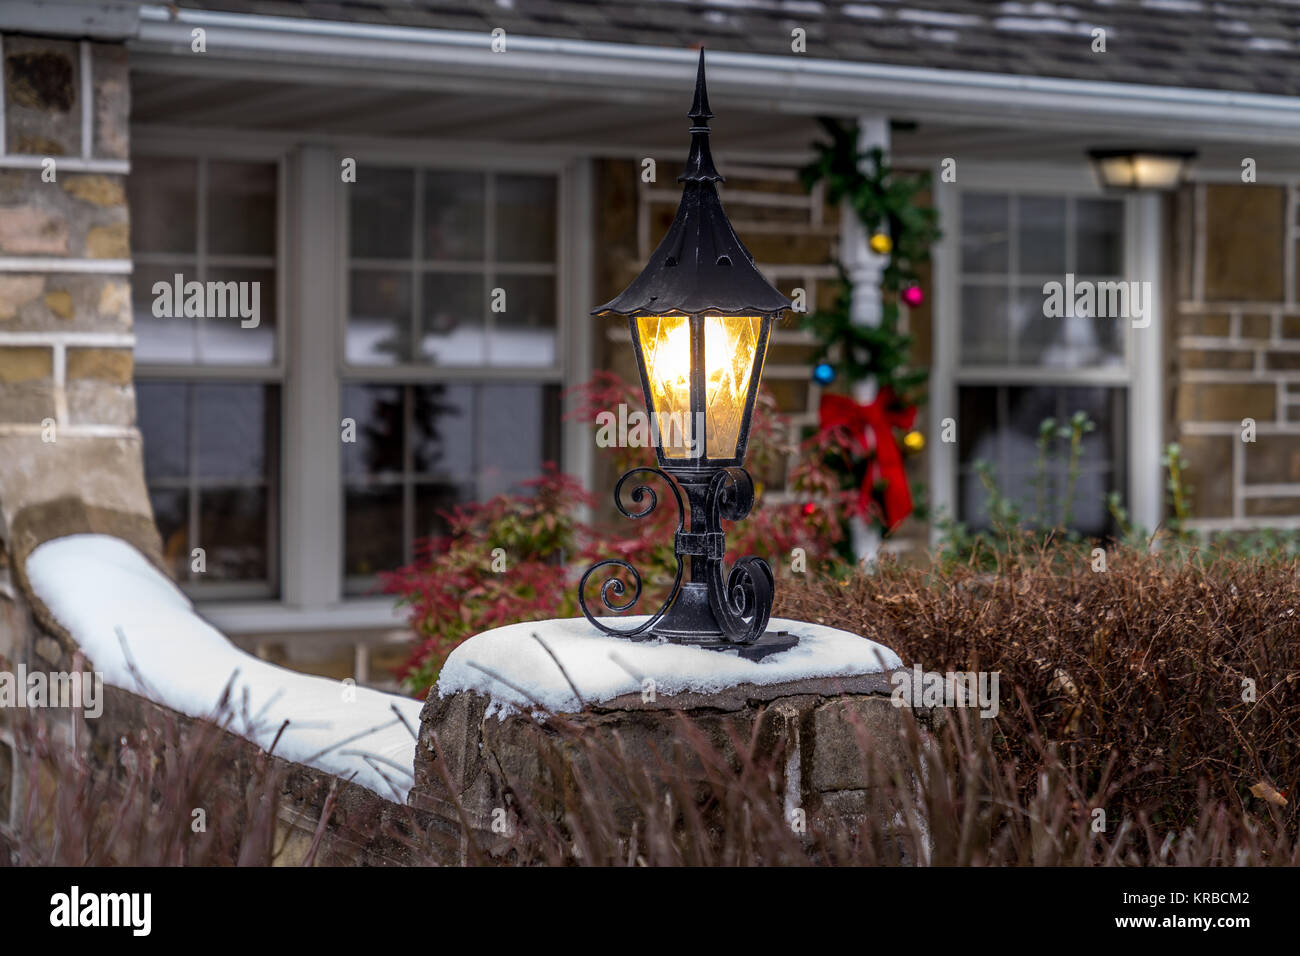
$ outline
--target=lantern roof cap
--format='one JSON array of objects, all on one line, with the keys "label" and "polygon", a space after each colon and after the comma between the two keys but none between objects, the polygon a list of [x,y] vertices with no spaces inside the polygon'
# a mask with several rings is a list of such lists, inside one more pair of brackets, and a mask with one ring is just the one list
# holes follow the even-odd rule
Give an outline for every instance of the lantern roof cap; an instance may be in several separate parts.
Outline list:
[{"label": "lantern roof cap", "polygon": [[704,52],[701,48],[694,99],[690,111],[692,141],[684,173],[677,180],[683,183],[683,193],[674,221],[638,277],[617,297],[592,311],[592,315],[656,315],[680,313],[773,314],[789,309],[792,303],[762,276],[745,246],[736,235],[718,197],[715,183],[724,180],[715,168],[709,147],[709,109],[705,76]]}]

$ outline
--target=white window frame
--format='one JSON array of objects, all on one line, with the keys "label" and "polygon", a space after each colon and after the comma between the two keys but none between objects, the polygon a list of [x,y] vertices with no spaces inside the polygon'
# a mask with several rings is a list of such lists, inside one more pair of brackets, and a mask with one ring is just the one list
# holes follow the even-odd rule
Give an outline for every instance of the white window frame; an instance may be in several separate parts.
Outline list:
[{"label": "white window frame", "polygon": [[[928,410],[931,445],[929,480],[934,514],[958,515],[959,444],[942,441],[944,419],[953,418],[960,432],[958,390],[962,385],[1035,384],[1126,387],[1128,475],[1123,497],[1132,521],[1150,530],[1158,525],[1163,510],[1162,455],[1165,417],[1162,356],[1166,325],[1163,314],[1163,197],[1156,192],[1124,196],[1125,279],[1151,281],[1150,325],[1144,329],[1128,328],[1125,366],[1088,369],[960,367],[960,287],[961,195],[963,191],[1001,191],[1020,194],[1067,195],[1086,198],[1109,196],[1100,189],[1085,161],[1073,167],[961,163],[957,183],[944,182],[940,166],[934,168],[935,198],[944,235],[933,251],[935,296],[932,361]],[[932,522],[931,543],[938,545],[942,531]]]},{"label": "white window frame", "polygon": [[[234,161],[270,163],[276,168],[276,237],[273,255],[274,260],[276,321],[273,363],[263,366],[210,363],[135,363],[133,377],[141,381],[182,381],[188,384],[239,382],[273,384],[279,389],[279,475],[267,483],[267,515],[275,533],[269,537],[268,576],[265,582],[181,582],[195,601],[242,599],[274,603],[276,593],[282,593],[285,546],[282,507],[285,492],[284,469],[286,449],[284,422],[287,370],[288,209],[288,152],[284,147],[262,143],[255,139],[193,142],[181,137],[146,133],[133,139],[132,157],[196,160],[196,246],[193,254],[133,252],[133,265],[167,265],[190,259],[196,263],[196,279],[204,280],[210,255],[206,248],[207,168],[211,162]],[[216,256],[230,261],[227,266],[264,265],[245,256]],[[202,547],[202,541],[190,541],[191,547]],[[191,529],[195,517],[191,500]],[[140,292],[133,287],[133,299]]]},{"label": "white window frame", "polygon": [[[340,399],[346,381],[417,381],[420,368],[347,367],[344,358],[347,304],[347,187],[341,176],[343,158],[355,158],[361,175],[368,164],[551,174],[558,177],[557,298],[558,377],[563,389],[582,383],[591,376],[594,231],[593,160],[539,150],[536,155],[474,144],[330,139],[295,145],[282,139],[228,131],[219,136],[182,136],[161,127],[134,130],[133,154],[156,156],[207,156],[213,159],[276,160],[280,167],[277,251],[277,372],[281,390],[278,598],[200,601],[200,611],[227,634],[290,635],[306,631],[395,631],[404,628],[404,615],[389,596],[345,596],[343,592],[343,526],[344,486],[341,466]],[[567,417],[561,428],[561,469],[589,485],[592,471],[591,437],[582,422]],[[429,380],[533,381],[556,376],[556,369],[471,368],[438,370]],[[238,378],[240,369],[212,366],[212,378]],[[565,416],[580,404],[580,395],[566,395],[561,408]],[[152,366],[149,371],[191,374],[191,365],[175,369]]]}]

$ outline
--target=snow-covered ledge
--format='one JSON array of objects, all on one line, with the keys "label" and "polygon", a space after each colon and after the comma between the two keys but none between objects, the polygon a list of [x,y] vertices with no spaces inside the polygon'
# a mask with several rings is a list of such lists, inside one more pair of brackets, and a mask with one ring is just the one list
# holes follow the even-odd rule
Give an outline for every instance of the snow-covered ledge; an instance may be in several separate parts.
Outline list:
[{"label": "snow-covered ledge", "polygon": [[[515,624],[479,634],[457,647],[449,657],[423,710],[411,803],[454,832],[467,819],[478,840],[508,854],[508,837],[499,837],[501,813],[525,787],[530,805],[555,808],[556,820],[563,820],[565,800],[573,798],[568,786],[544,770],[554,747],[572,730],[585,739],[619,740],[619,747],[632,754],[682,754],[691,761],[678,718],[683,714],[717,750],[733,753],[737,741],[753,741],[784,768],[782,790],[788,810],[845,817],[874,812],[862,742],[869,738],[871,749],[901,755],[904,716],[891,702],[891,674],[903,666],[895,652],[856,634],[811,623],[773,619],[769,627],[799,636],[797,646],[753,662],[730,653],[656,642],[632,642],[604,635],[582,618]],[[578,751],[564,750],[565,776],[585,774]],[[632,627],[643,618],[628,617],[612,623]]]},{"label": "snow-covered ledge", "polygon": [[[584,706],[605,704],[626,696],[668,699],[671,706],[744,687],[774,688],[811,680],[857,678],[892,671],[903,665],[895,652],[873,641],[845,631],[805,622],[772,618],[768,630],[789,632],[800,640],[794,648],[752,662],[733,653],[654,641],[629,641],[605,635],[581,617],[510,625],[479,634],[457,647],[448,658],[433,693],[440,697],[470,691],[488,698],[487,714],[503,716],[522,710],[558,713],[581,711]],[[605,621],[610,626],[631,629],[646,620],[635,616]]]},{"label": "snow-covered ledge", "polygon": [[228,687],[231,695],[225,728],[268,751],[280,733],[273,753],[282,758],[358,784],[392,802],[405,802],[412,782],[416,732],[421,704],[415,700],[287,670],[246,654],[200,616],[183,592],[135,548],[119,538],[97,534],[77,534],[50,540],[36,547],[27,558],[25,571],[32,593],[73,640],[105,684],[125,690],[191,718],[222,718],[220,706]]}]

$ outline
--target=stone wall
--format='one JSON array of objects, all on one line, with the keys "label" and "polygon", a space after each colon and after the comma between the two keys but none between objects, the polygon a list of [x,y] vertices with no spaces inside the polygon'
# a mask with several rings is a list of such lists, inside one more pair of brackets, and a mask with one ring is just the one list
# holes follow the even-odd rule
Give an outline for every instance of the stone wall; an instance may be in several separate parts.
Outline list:
[{"label": "stone wall", "polygon": [[[838,678],[817,678],[765,686],[741,684],[710,694],[685,693],[646,701],[638,693],[592,704],[580,713],[539,717],[517,714],[503,718],[488,712],[489,698],[468,691],[438,697],[435,688],[423,710],[410,805],[427,816],[430,833],[441,836],[447,864],[466,864],[471,843],[491,861],[510,862],[522,850],[511,830],[518,817],[562,829],[595,804],[602,824],[618,826],[617,839],[634,842],[647,807],[631,793],[672,794],[684,780],[697,785],[700,803],[713,806],[728,774],[762,773],[773,792],[782,794],[786,820],[800,810],[810,832],[857,831],[869,821],[891,835],[904,861],[916,861],[927,849],[911,845],[889,822],[897,810],[881,794],[882,771],[908,768],[906,714],[915,712],[925,747],[948,716],[940,710],[903,711],[891,702],[889,673]],[[734,821],[706,820],[709,827],[721,830]]]},{"label": "stone wall", "polygon": [[[63,754],[65,764],[76,752],[101,788],[95,793],[112,814],[123,805],[126,767],[146,755],[154,761],[155,809],[173,822],[166,832],[178,832],[197,846],[208,838],[191,831],[192,812],[203,809],[206,829],[229,834],[262,834],[274,852],[274,865],[300,865],[308,857],[327,806],[330,814],[316,850],[315,865],[406,865],[417,861],[423,826],[416,813],[361,786],[309,766],[267,756],[258,746],[239,736],[197,721],[122,689],[105,686],[101,717],[74,721],[73,711],[53,708],[38,711],[0,707],[0,866],[27,861],[14,859],[21,829],[26,829],[28,799],[34,795],[40,818],[53,814],[66,823],[78,798],[59,799],[60,786],[69,787],[68,776],[53,770],[55,763],[23,756],[36,720]],[[93,662],[83,662],[72,639],[27,592],[21,574],[0,576],[0,672],[48,673],[93,670]],[[225,842],[200,854],[204,863],[266,862],[268,849],[254,838],[245,843]],[[65,830],[55,861],[78,866],[80,848],[74,834]],[[126,838],[114,849],[113,862],[128,864],[150,863],[135,857]],[[64,508],[49,510],[41,524],[56,530],[75,513]],[[177,808],[170,801],[183,779],[190,802]],[[35,826],[39,840],[50,841],[49,817]],[[111,518],[99,515],[94,524],[111,528]],[[266,826],[253,825],[259,813],[266,814]],[[41,852],[55,852],[53,841],[42,844]],[[26,524],[33,510],[28,508],[19,520]]]},{"label": "stone wall", "polygon": [[[142,516],[153,522],[143,480],[139,432],[135,429],[129,230],[124,180],[129,170],[129,91],[127,53],[123,44],[12,35],[0,36],[5,120],[0,138],[0,538],[12,547],[12,527],[18,514],[31,505],[71,499],[92,507]],[[154,534],[147,532],[132,541],[148,553],[158,551]]]},{"label": "stone wall", "polygon": [[[1208,531],[1264,525],[1300,528],[1300,305],[1297,301],[1296,250],[1297,185],[1199,183],[1184,187],[1175,199],[1174,245],[1177,303],[1172,316],[1173,432],[1189,465],[1194,525]],[[1246,418],[1256,422],[1255,441],[1243,441]]]}]

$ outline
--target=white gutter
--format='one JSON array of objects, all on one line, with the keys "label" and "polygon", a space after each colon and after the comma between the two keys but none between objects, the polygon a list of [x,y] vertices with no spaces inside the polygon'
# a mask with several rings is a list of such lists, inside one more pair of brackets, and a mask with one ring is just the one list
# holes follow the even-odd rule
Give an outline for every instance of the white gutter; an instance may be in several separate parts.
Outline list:
[{"label": "white gutter", "polygon": [[[546,96],[580,96],[594,101],[637,102],[679,95],[684,77],[691,77],[696,51],[603,42],[507,35],[505,53],[493,53],[490,34],[143,6],[138,37],[131,42],[134,69],[195,75],[200,73],[338,85],[361,82],[396,88]],[[710,91],[718,100],[784,113],[857,115],[867,110],[920,119],[1078,130],[1080,124],[1108,131],[1204,140],[1300,143],[1300,98],[1284,96],[824,60],[801,55],[782,56],[718,51],[709,53]],[[192,30],[205,30],[207,53],[191,53]]]}]

